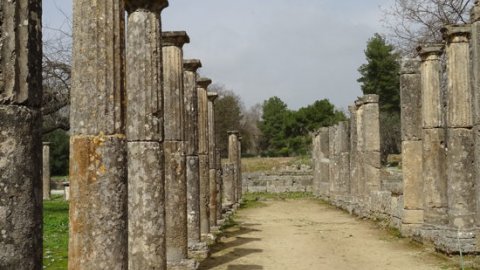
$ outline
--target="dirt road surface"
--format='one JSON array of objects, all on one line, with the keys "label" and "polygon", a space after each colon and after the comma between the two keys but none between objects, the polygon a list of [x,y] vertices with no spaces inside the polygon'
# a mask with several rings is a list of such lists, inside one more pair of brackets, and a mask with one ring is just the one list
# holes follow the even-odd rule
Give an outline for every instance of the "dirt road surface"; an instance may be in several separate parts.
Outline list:
[{"label": "dirt road surface", "polygon": [[238,225],[229,229],[218,245],[214,248],[212,257],[203,263],[200,269],[229,270],[330,270],[394,270],[399,269],[412,270],[455,269],[448,266],[451,262],[440,256],[420,246],[412,244],[408,239],[400,239],[379,228],[372,222],[360,220],[343,212],[316,200],[304,199],[306,200],[268,201],[265,206],[261,207],[239,210],[236,220]]}]

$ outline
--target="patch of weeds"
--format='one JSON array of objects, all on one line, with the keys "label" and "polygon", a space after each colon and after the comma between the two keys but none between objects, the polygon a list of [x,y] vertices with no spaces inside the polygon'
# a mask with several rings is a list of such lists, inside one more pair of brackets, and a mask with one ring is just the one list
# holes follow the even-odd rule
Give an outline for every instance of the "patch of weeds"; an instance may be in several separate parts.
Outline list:
[{"label": "patch of weeds", "polygon": [[401,239],[405,238],[402,234],[400,230],[397,228],[391,226],[387,226],[386,229],[387,232],[392,236],[396,238]]},{"label": "patch of weeds", "polygon": [[220,227],[220,231],[224,231],[230,228],[234,227],[238,225],[239,224],[235,221],[234,216],[229,216],[224,222],[222,226]]},{"label": "patch of weeds", "polygon": [[44,257],[43,259],[44,269],[54,270],[67,269],[68,257],[68,213],[69,209],[68,202],[65,201],[61,195],[52,196],[52,199],[48,201],[44,201],[43,207],[44,211],[43,216],[44,214]]}]

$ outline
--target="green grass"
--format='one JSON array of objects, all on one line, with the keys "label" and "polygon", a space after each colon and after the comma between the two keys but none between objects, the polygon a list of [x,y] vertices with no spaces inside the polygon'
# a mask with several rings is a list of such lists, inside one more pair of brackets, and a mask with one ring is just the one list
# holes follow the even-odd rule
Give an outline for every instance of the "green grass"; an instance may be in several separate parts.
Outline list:
[{"label": "green grass", "polygon": [[44,261],[43,259],[44,269],[53,270],[62,270],[67,269],[68,255],[68,202],[64,201],[62,196],[53,196],[52,200],[44,201]]}]

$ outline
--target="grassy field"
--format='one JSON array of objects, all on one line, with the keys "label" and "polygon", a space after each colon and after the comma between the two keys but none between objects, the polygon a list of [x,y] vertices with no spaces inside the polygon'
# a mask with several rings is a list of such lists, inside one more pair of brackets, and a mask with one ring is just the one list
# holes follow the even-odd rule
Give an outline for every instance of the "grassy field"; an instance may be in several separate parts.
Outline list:
[{"label": "grassy field", "polygon": [[246,173],[253,172],[268,171],[277,170],[281,168],[284,168],[288,166],[301,165],[312,165],[310,157],[280,157],[278,158],[242,158],[242,171]]},{"label": "grassy field", "polygon": [[54,196],[52,200],[48,201],[44,201],[44,262],[43,260],[44,269],[53,270],[62,270],[67,269],[68,253],[68,203],[60,196]]}]

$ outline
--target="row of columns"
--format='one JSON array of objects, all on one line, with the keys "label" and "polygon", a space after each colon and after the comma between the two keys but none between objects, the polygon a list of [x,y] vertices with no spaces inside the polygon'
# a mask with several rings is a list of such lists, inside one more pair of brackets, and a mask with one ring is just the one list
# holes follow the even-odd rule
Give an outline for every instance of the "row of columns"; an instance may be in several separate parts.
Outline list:
[{"label": "row of columns", "polygon": [[[478,86],[472,85],[472,78],[479,70],[475,70],[480,54],[473,48],[479,48],[480,41],[471,38],[477,23],[472,25],[446,26],[443,30],[445,44],[429,44],[418,47],[420,60],[407,60],[410,64],[406,65],[401,74],[402,86],[402,112],[405,116],[402,120],[402,127],[406,134],[403,138],[404,184],[405,216],[410,218],[403,221],[404,225],[414,227],[414,232],[426,241],[433,242],[438,249],[448,253],[478,251],[476,240],[476,224],[480,219],[475,201],[480,195],[475,189],[476,181],[475,165],[477,161],[475,154],[477,148],[474,129],[475,117],[474,93],[480,90]],[[446,86],[442,87],[442,62],[444,58],[446,65]],[[408,107],[415,110],[403,110]],[[415,142],[408,141],[415,137]]]},{"label": "row of columns", "polygon": [[[186,32],[161,32],[161,11],[168,6],[167,0],[145,1],[121,0],[78,0],[73,3],[74,28],[71,102],[69,250],[69,269],[195,269],[199,264],[191,259],[195,251],[208,252],[206,244],[223,213],[222,203],[229,193],[241,191],[240,152],[235,152],[235,186],[224,185],[221,157],[215,143],[215,100],[218,95],[207,90],[212,80],[199,77],[196,70],[202,66],[200,60],[184,60],[182,47],[190,41]],[[49,148],[47,143],[43,146],[44,185],[42,189],[42,155],[40,103],[42,94],[41,61],[41,1],[22,0],[18,1],[5,1],[0,4],[0,52],[4,57],[0,57],[0,181],[0,269],[42,269],[42,199],[49,197]],[[236,205],[242,195],[236,194]],[[240,143],[237,139],[236,149],[240,149]]]},{"label": "row of columns", "polygon": [[314,193],[319,197],[343,204],[357,205],[357,211],[363,212],[362,208],[367,208],[369,196],[373,193],[381,190],[380,168],[380,137],[378,95],[365,95],[357,100],[354,105],[349,107],[350,111],[350,120],[333,126],[320,128],[314,136],[313,141],[314,181]]}]

